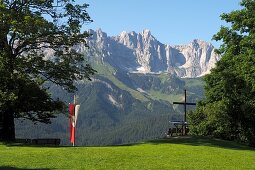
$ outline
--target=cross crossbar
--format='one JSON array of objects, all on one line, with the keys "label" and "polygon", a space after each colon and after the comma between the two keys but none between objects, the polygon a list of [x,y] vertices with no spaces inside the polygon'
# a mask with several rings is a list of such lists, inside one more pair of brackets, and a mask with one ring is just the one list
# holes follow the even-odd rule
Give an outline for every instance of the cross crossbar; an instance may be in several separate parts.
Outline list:
[{"label": "cross crossbar", "polygon": [[196,103],[188,103],[187,100],[186,89],[184,90],[185,96],[185,101],[183,102],[173,102],[173,104],[179,104],[184,105],[184,122],[188,122],[186,120],[186,109],[187,111],[186,106],[189,105],[196,105]]},{"label": "cross crossbar", "polygon": [[173,104],[177,104],[188,105],[196,105],[196,103],[189,103],[185,102],[187,103],[183,102],[173,102]]}]

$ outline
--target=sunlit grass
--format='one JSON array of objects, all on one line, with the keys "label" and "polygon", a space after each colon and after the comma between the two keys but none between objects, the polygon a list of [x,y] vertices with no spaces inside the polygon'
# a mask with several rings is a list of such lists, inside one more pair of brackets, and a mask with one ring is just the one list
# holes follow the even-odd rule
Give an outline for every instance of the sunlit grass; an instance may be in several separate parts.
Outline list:
[{"label": "sunlit grass", "polygon": [[222,141],[205,138],[186,138],[182,139],[170,139],[154,141],[141,144],[136,144],[128,146],[91,147],[36,147],[22,146],[0,145],[0,168],[11,169],[11,168],[26,169],[140,169],[220,169],[255,169],[255,151],[251,148],[231,142]]},{"label": "sunlit grass", "polygon": [[183,97],[183,94],[169,94],[163,93],[159,91],[154,90],[150,90],[148,93],[154,98],[158,100],[164,100],[169,102],[172,103],[175,101],[182,101]]}]

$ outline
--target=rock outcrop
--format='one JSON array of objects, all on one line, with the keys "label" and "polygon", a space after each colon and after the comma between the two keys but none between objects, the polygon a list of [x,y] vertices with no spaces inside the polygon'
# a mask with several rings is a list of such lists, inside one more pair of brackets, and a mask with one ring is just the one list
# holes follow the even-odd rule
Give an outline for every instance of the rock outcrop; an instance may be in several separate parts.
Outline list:
[{"label": "rock outcrop", "polygon": [[204,41],[195,39],[190,43],[186,45],[176,45],[174,46],[163,44],[154,37],[149,30],[145,30],[141,33],[131,32],[123,32],[119,35],[110,37],[100,29],[96,31],[90,30],[89,29],[89,33],[92,34],[88,42],[90,47],[98,51],[102,54],[101,57],[103,61],[107,62],[116,68],[125,70],[129,72],[148,73],[153,73],[168,72],[176,75],[179,77],[184,77],[193,78],[202,76],[209,73],[210,69],[214,67],[216,62],[220,59],[220,56],[215,53],[213,45]]}]

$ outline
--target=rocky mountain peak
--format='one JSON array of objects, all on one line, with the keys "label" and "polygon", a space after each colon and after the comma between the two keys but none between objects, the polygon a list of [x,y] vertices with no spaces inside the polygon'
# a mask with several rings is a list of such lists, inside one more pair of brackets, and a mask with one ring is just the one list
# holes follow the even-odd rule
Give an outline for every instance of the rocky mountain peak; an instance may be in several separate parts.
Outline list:
[{"label": "rocky mountain peak", "polygon": [[191,47],[196,49],[206,47],[210,48],[214,48],[212,44],[204,41],[203,40],[195,39],[190,43],[190,45]]},{"label": "rocky mountain peak", "polygon": [[148,38],[149,38],[153,35],[151,35],[151,31],[148,29],[144,29],[141,34],[145,39]]},{"label": "rocky mountain peak", "polygon": [[144,29],[142,32],[143,35],[151,35],[151,31],[148,29]]},{"label": "rocky mountain peak", "polygon": [[219,59],[221,57],[214,53],[214,47],[209,43],[202,40],[196,39],[189,44],[183,45],[172,46],[160,43],[151,33],[151,31],[147,29],[144,30],[140,33],[123,31],[117,36],[109,37],[100,29],[96,31],[90,30],[89,32],[93,34],[90,40],[90,44],[96,48],[103,53],[103,56],[108,56],[104,59],[112,65],[121,69],[128,70],[129,72],[150,73],[168,72],[176,75],[180,77],[197,77],[202,76],[210,72],[210,69],[214,67],[215,64]]}]

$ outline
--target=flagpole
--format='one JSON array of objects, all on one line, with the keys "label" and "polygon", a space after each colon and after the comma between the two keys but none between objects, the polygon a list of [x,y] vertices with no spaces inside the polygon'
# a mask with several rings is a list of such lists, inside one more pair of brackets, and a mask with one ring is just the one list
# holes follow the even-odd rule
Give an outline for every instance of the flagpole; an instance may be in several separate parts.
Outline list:
[{"label": "flagpole", "polygon": [[[75,126],[74,129],[74,135],[73,148],[75,145]],[[74,105],[76,105],[76,97],[74,93]],[[75,106],[74,108],[74,115],[75,113]]]}]

